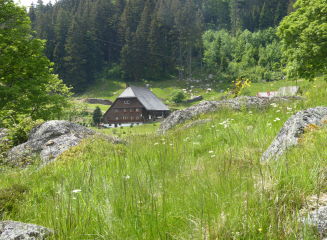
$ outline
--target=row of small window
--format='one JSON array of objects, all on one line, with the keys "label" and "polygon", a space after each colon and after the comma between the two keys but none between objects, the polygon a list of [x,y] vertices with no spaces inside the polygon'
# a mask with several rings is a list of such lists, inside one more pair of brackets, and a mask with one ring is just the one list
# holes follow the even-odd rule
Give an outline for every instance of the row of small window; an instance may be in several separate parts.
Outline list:
[{"label": "row of small window", "polygon": [[[123,116],[123,120],[125,120],[130,119],[126,116]],[[132,116],[129,118],[132,120],[134,120],[134,117]],[[139,117],[135,117],[136,120],[139,120]],[[114,119],[119,120],[119,118],[117,117]]]},{"label": "row of small window", "polygon": [[[136,107],[135,112],[139,112],[139,109],[137,108]],[[134,109],[130,109],[130,112],[134,112]],[[117,109],[115,109],[116,114],[119,110]],[[127,112],[127,109],[124,109],[123,112]]]},{"label": "row of small window", "polygon": [[[122,119],[125,120],[130,119],[128,117],[124,116],[123,117]],[[137,120],[141,119],[139,117],[135,117],[136,121]],[[134,118],[132,115],[130,118],[132,120],[134,120]],[[119,117],[115,117],[115,120],[119,120]],[[107,120],[110,120],[110,117],[108,117]]]}]

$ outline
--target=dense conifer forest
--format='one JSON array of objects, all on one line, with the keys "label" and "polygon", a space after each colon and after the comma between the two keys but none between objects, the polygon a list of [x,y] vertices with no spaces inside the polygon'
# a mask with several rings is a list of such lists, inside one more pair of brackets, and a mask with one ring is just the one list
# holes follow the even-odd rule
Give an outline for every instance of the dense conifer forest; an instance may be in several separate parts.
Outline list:
[{"label": "dense conifer forest", "polygon": [[[247,69],[258,65],[264,68],[269,65],[268,70],[274,71],[274,64],[281,59],[277,58],[268,64],[268,56],[263,56],[267,45],[273,44],[280,52],[279,41],[274,29],[269,30],[269,39],[248,42],[248,36],[257,32],[257,37],[261,38],[268,33],[262,30],[276,27],[284,16],[293,11],[294,0],[127,0],[60,0],[53,4],[44,5],[42,0],[38,0],[36,4],[32,4],[28,14],[32,23],[32,28],[35,32],[35,38],[46,39],[47,43],[44,50],[45,54],[54,65],[54,72],[68,85],[73,86],[75,92],[83,91],[88,84],[93,83],[100,73],[105,73],[109,77],[120,77],[130,80],[138,80],[146,78],[156,80],[172,74],[184,78],[205,72],[225,72],[229,69],[233,76],[239,77],[237,63],[242,61],[248,62],[240,68]],[[247,74],[255,74],[264,77],[264,71],[260,69],[246,70]],[[219,50],[223,42],[225,47]],[[213,57],[212,50],[216,51]]]}]

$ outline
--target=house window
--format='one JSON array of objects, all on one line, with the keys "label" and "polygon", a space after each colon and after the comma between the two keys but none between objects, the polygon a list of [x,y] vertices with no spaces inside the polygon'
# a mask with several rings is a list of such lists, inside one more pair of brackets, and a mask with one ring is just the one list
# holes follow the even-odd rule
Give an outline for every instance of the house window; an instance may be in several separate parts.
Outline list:
[{"label": "house window", "polygon": [[118,109],[115,109],[115,112],[118,113]]},{"label": "house window", "polygon": [[133,112],[135,110],[131,109],[130,108],[130,112]]},{"label": "house window", "polygon": [[131,121],[132,120],[135,118],[131,117]]},{"label": "house window", "polygon": [[131,102],[127,101],[124,101],[124,104],[129,104]]},{"label": "house window", "polygon": [[139,120],[139,117],[136,117],[136,120]]},{"label": "house window", "polygon": [[128,119],[128,117],[124,116],[123,118],[124,120]]},{"label": "house window", "polygon": [[136,108],[136,112],[139,112],[139,110],[140,109]]},{"label": "house window", "polygon": [[124,112],[127,112],[127,109],[124,109]]},{"label": "house window", "polygon": [[107,117],[107,120],[110,120],[110,117]]},{"label": "house window", "polygon": [[118,117],[116,117],[116,120],[118,120]]}]

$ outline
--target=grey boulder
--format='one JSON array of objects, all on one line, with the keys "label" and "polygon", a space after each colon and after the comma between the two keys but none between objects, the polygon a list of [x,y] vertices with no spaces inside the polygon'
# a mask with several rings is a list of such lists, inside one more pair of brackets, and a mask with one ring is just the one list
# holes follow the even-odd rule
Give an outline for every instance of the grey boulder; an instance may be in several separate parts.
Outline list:
[{"label": "grey boulder", "polygon": [[39,155],[44,164],[46,164],[54,160],[64,151],[72,147],[77,145],[79,141],[80,141],[97,133],[93,130],[77,124],[62,120],[53,120],[51,121],[45,122],[37,126],[32,129],[28,138],[28,141],[24,143],[14,147],[7,152],[7,162],[8,162],[14,165],[19,165],[20,161],[28,156]]},{"label": "grey boulder", "polygon": [[322,121],[326,118],[327,112],[327,107],[318,107],[314,108],[310,108],[299,112],[290,117],[285,123],[272,143],[268,148],[263,154],[260,160],[263,161],[267,161],[271,159],[278,159],[284,153],[287,148],[294,146],[298,144],[298,140],[304,132],[305,127],[310,124],[314,124],[320,126],[322,125]]},{"label": "grey boulder", "polygon": [[47,239],[53,234],[53,230],[50,229],[42,226],[31,224],[23,223],[16,221],[2,221],[4,222],[0,222],[0,240],[42,240]]},{"label": "grey boulder", "polygon": [[191,120],[192,118],[201,114],[216,111],[220,108],[226,107],[232,110],[239,110],[242,108],[265,108],[272,101],[287,101],[291,99],[294,100],[299,100],[303,98],[294,98],[284,97],[272,99],[265,99],[257,97],[243,96],[244,97],[239,97],[232,99],[228,99],[217,101],[204,101],[194,106],[176,111],[169,115],[163,122],[160,126],[157,131],[158,134],[164,134],[175,126],[183,123],[187,120]]},{"label": "grey boulder", "polygon": [[7,128],[0,128],[0,144],[5,140],[8,130]]},{"label": "grey boulder", "polygon": [[320,207],[316,210],[313,211],[309,213],[307,217],[303,218],[302,219],[303,224],[316,227],[318,231],[320,239],[327,239],[327,207],[323,206],[325,207]]}]

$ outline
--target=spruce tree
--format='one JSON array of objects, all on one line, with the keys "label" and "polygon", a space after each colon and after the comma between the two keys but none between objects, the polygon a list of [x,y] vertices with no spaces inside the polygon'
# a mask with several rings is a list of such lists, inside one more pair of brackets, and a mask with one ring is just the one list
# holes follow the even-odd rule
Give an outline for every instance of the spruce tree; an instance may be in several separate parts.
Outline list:
[{"label": "spruce tree", "polygon": [[148,41],[148,50],[151,54],[148,54],[147,75],[148,77],[153,78],[156,80],[162,74],[163,68],[163,57],[159,56],[158,55],[158,54],[162,54],[163,42],[163,38],[160,30],[158,17],[154,16],[151,22],[150,27]]},{"label": "spruce tree", "polygon": [[265,29],[269,27],[270,25],[270,21],[271,17],[270,12],[267,7],[266,4],[265,2],[262,8],[259,21],[259,25],[260,29]]},{"label": "spruce tree", "polygon": [[103,116],[100,108],[98,107],[100,106],[97,106],[94,111],[93,114],[93,121],[95,125],[100,124],[101,121]]}]

